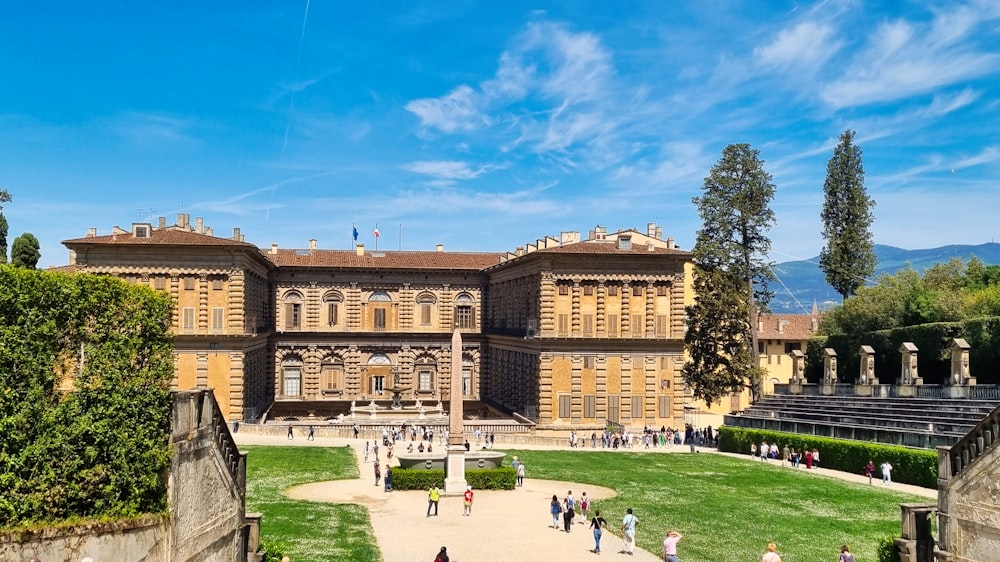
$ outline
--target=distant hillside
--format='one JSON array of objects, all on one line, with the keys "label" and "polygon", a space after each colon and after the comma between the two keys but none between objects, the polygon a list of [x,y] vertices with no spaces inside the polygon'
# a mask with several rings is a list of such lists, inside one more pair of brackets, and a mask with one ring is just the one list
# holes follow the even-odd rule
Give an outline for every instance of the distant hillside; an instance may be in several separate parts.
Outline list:
[{"label": "distant hillside", "polygon": [[[773,312],[780,313],[810,313],[814,300],[823,309],[840,303],[841,299],[840,295],[826,283],[824,275],[818,266],[819,256],[807,260],[795,261],[778,264],[773,269],[784,284],[775,282],[772,286],[775,296],[770,305]],[[922,272],[934,264],[946,262],[955,256],[967,260],[974,255],[988,265],[1000,264],[1000,243],[987,243],[979,245],[950,245],[937,248],[909,250],[885,245],[874,245],[877,262],[875,277],[883,273],[893,274],[908,265],[917,271]]]}]

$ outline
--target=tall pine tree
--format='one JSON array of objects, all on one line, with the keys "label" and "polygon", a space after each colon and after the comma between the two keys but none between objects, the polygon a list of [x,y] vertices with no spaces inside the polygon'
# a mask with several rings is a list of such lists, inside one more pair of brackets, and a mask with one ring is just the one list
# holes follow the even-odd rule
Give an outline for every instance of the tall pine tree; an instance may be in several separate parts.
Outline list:
[{"label": "tall pine tree", "polygon": [[855,132],[847,129],[840,137],[840,141],[828,163],[826,179],[824,185],[824,203],[821,215],[825,245],[820,254],[820,267],[824,273],[827,281],[845,300],[856,293],[874,271],[876,260],[870,228],[874,219],[873,211],[875,203],[868,195],[864,182],[864,172],[861,147],[853,143]]},{"label": "tall pine tree", "polygon": [[2,212],[0,212],[0,264],[7,264],[7,259],[8,243],[7,239],[8,231],[8,223]]},{"label": "tall pine tree", "polygon": [[762,394],[762,376],[757,348],[757,315],[759,310],[766,307],[771,295],[767,288],[770,264],[765,260],[771,245],[768,232],[776,220],[770,205],[776,189],[757,152],[747,144],[733,144],[725,148],[720,159],[704,180],[703,195],[693,199],[702,221],[693,250],[695,266],[694,276],[695,304],[687,308],[688,328],[685,338],[690,358],[681,371],[695,396],[710,404],[723,397],[750,388],[754,401]]}]

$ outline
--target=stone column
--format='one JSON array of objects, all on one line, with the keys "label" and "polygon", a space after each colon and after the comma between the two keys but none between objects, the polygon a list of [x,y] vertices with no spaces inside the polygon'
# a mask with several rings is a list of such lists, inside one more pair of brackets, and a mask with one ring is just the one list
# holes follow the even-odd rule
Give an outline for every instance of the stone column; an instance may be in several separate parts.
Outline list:
[{"label": "stone column", "polygon": [[447,495],[459,495],[464,493],[467,483],[465,476],[464,418],[463,399],[461,390],[462,364],[461,358],[462,352],[462,337],[457,327],[453,333],[451,348],[451,379],[449,425],[449,433],[444,490]]},{"label": "stone column", "polygon": [[950,375],[945,383],[948,396],[954,398],[969,398],[971,393],[970,386],[974,386],[976,382],[975,378],[971,376],[969,362],[970,346],[963,338],[954,338],[950,347],[951,353],[951,366]]},{"label": "stone column", "polygon": [[802,351],[796,349],[790,351],[792,362],[792,376],[789,385],[789,393],[796,395],[802,393],[802,385],[805,381],[804,374],[804,369],[805,357]]},{"label": "stone column", "polygon": [[872,385],[878,384],[874,374],[874,355],[875,351],[873,347],[866,345],[862,345],[859,350],[860,358],[859,376],[855,386],[855,395],[862,396],[871,396],[873,393]]}]

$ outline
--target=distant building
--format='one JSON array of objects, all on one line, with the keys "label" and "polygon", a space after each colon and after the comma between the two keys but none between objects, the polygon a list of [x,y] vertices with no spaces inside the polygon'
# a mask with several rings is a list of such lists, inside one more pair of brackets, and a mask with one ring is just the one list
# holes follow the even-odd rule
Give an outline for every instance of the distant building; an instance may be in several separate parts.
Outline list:
[{"label": "distant building", "polygon": [[[63,241],[71,251],[70,268],[83,272],[112,275],[168,292],[175,303],[176,388],[211,387],[227,417],[251,420],[280,405],[298,406],[323,419],[345,411],[350,402],[388,398],[389,389],[401,389],[405,400],[444,401],[456,390],[467,400],[489,402],[552,427],[599,424],[608,419],[630,425],[678,425],[683,419],[683,385],[679,379],[683,358],[684,306],[691,302],[691,254],[680,250],[651,223],[645,233],[630,229],[611,233],[598,226],[583,240],[576,231],[542,239],[509,253],[476,253],[433,251],[370,251],[360,244],[354,250],[323,250],[311,239],[308,249],[259,248],[246,242],[237,228],[229,238],[219,238],[198,218],[193,225],[183,213],[174,225],[139,223],[100,237],[93,228],[86,237]],[[451,362],[462,361],[462,388],[451,389]],[[455,328],[463,332],[463,350],[453,355],[450,336]]]}]

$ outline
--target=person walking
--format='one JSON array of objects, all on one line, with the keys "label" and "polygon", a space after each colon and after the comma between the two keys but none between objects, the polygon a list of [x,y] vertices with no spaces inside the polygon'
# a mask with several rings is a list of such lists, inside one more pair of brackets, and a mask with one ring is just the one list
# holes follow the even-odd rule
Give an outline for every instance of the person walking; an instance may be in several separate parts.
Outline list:
[{"label": "person walking", "polygon": [[435,558],[433,562],[450,562],[450,559],[447,553],[447,548],[443,545]]},{"label": "person walking", "polygon": [[573,519],[575,515],[575,511],[572,497],[571,495],[564,499],[563,512],[564,531],[567,533],[571,532]]},{"label": "person walking", "polygon": [[525,465],[522,460],[518,465],[516,472],[517,480],[517,486],[522,487],[525,475]]},{"label": "person walking", "polygon": [[881,465],[881,470],[883,482],[883,485],[887,486],[891,486],[892,481],[891,478],[891,474],[893,467],[888,461],[884,461]]},{"label": "person walking", "polygon": [[314,428],[313,424],[308,426],[308,431],[307,440],[310,441],[314,441]]},{"label": "person walking", "polygon": [[872,484],[874,469],[875,471],[875,466],[870,459],[864,469],[870,485]]},{"label": "person walking", "polygon": [[562,512],[562,507],[557,497],[554,493],[550,502],[550,512],[552,519],[552,528],[559,529],[559,517]]},{"label": "person walking", "polygon": [[436,483],[433,483],[429,489],[428,498],[428,502],[427,517],[431,517],[431,506],[434,510],[434,516],[438,516],[438,505],[440,497],[440,491],[438,488]]},{"label": "person walking", "polygon": [[781,558],[776,552],[776,544],[772,542],[767,545],[767,551],[762,557],[760,562],[781,562]]},{"label": "person walking", "polygon": [[463,516],[471,516],[474,494],[471,486],[468,486],[463,494],[463,499],[464,509]]},{"label": "person walking", "polygon": [[382,476],[381,471],[380,462],[377,456],[374,462],[374,468],[375,484],[377,487],[380,483],[381,477]]},{"label": "person walking", "polygon": [[288,427],[287,435],[287,439],[291,440],[294,439],[293,428],[294,427],[290,424]]},{"label": "person walking", "polygon": [[630,554],[634,554],[636,528],[639,521],[637,517],[633,513],[633,508],[627,508],[626,514],[622,521],[621,529],[623,533],[623,552]]},{"label": "person walking", "polygon": [[593,518],[592,518],[590,527],[593,531],[595,544],[595,548],[592,552],[599,554],[601,553],[600,548],[600,543],[603,532],[603,529],[607,527],[607,523],[605,519],[600,516],[600,510],[595,510]]},{"label": "person walking", "polygon": [[363,463],[367,463],[367,461],[370,449],[370,442],[366,441],[364,448],[364,456]]},{"label": "person walking", "polygon": [[581,520],[581,524],[585,524],[588,518],[589,502],[586,492],[583,492],[579,502],[579,504],[582,516]]},{"label": "person walking", "polygon": [[391,466],[387,463],[386,469],[384,477],[384,492],[392,492],[392,473]]},{"label": "person walking", "polygon": [[664,562],[680,562],[677,553],[677,547],[679,540],[683,537],[680,533],[674,530],[667,531],[667,533],[663,542],[663,556]]},{"label": "person walking", "polygon": [[841,546],[838,562],[855,562],[855,558],[849,549],[847,544]]}]

